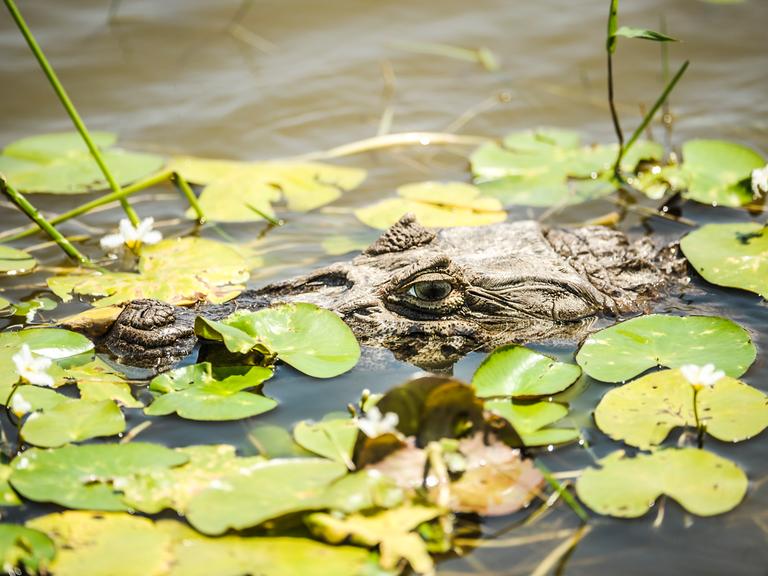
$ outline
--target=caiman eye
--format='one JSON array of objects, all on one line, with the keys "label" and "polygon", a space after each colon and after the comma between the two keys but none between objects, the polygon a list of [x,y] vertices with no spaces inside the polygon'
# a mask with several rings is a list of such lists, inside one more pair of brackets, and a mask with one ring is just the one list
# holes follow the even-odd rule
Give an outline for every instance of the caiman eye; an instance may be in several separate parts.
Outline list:
[{"label": "caiman eye", "polygon": [[442,280],[430,280],[426,281],[419,281],[412,284],[407,293],[421,300],[432,302],[440,301],[448,297],[453,290],[453,286],[448,281]]}]

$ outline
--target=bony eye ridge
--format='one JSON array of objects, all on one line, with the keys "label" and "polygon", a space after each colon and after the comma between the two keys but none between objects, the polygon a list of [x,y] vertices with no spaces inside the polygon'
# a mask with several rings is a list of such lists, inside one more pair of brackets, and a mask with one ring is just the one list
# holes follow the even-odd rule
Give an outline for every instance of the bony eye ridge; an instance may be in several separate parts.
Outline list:
[{"label": "bony eye ridge", "polygon": [[432,302],[440,301],[448,297],[454,289],[450,282],[443,280],[424,280],[415,282],[411,284],[407,292],[408,294],[421,300]]}]

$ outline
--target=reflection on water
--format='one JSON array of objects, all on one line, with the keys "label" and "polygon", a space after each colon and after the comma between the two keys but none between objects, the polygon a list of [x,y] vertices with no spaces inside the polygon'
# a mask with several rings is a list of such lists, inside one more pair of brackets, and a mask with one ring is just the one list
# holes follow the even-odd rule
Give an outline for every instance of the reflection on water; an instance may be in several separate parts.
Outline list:
[{"label": "reflection on water", "polygon": [[[108,23],[109,2],[36,0],[21,7],[90,127],[118,131],[122,141],[142,149],[244,159],[287,157],[324,149],[377,134],[384,110],[391,110],[392,131],[445,130],[467,111],[478,110],[461,129],[462,133],[492,136],[539,125],[573,126],[595,140],[610,141],[613,136],[604,97],[603,37],[606,0],[533,2],[434,0],[371,2],[366,0],[218,1],[115,1],[116,16]],[[765,24],[768,19],[768,3],[754,0],[734,5],[718,5],[697,0],[622,2],[622,24],[655,27],[663,15],[669,33],[685,41],[670,47],[673,67],[687,57],[693,64],[672,98],[676,142],[696,136],[738,140],[768,152],[768,87]],[[728,447],[708,438],[707,447],[743,465],[753,482],[745,504],[723,517],[695,519],[668,501],[662,525],[655,527],[656,511],[637,521],[596,520],[592,530],[569,558],[564,574],[704,574],[763,575],[768,565],[768,461],[763,437]],[[287,224],[259,239],[260,225],[228,225],[225,232],[265,253],[265,266],[255,272],[256,283],[295,275],[340,258],[324,255],[320,241],[341,232],[365,232],[347,210],[389,194],[400,184],[423,179],[466,179],[466,148],[379,151],[343,160],[371,171],[365,184],[335,204],[335,210],[285,215]],[[248,452],[247,431],[255,422],[288,425],[302,418],[318,417],[357,399],[363,387],[379,393],[415,373],[416,369],[384,355],[333,381],[312,381],[284,366],[265,391],[282,402],[278,410],[250,421],[218,424],[189,423],[171,417],[158,419],[142,438],[178,446],[195,443],[231,442]],[[34,133],[68,129],[68,121],[6,14],[0,15],[0,144]],[[527,542],[517,537],[574,527],[574,516],[562,506],[528,531],[512,531],[509,517],[486,522],[481,530],[507,544],[483,546],[464,558],[450,558],[441,564],[440,573],[529,574],[563,539]],[[694,283],[696,289],[665,305],[672,311],[726,315],[750,329],[761,354],[744,379],[751,385],[768,391],[768,307],[757,296]],[[620,43],[617,59],[620,110],[626,126],[632,127],[660,89],[658,45],[629,41]],[[489,47],[501,57],[501,69],[492,73],[468,62],[404,51],[402,41]],[[574,408],[573,421],[583,427],[595,453],[601,456],[617,447],[593,429],[590,412],[607,387],[590,381],[564,395]],[[159,188],[136,203],[139,212],[173,224],[170,232],[190,229],[180,221],[183,207],[168,188]],[[544,457],[552,470],[573,470],[592,463],[588,452],[572,446]],[[119,217],[113,209],[61,227],[67,233],[100,235]],[[608,202],[595,202],[553,216],[554,222],[579,222],[615,210]],[[748,219],[749,214],[686,205],[683,215],[696,221]],[[41,293],[44,272],[2,284],[12,298]],[[468,380],[483,356],[471,353],[454,368],[457,376]],[[655,220],[650,227],[663,237],[678,238],[687,227]],[[3,203],[0,224],[3,229],[23,224],[23,218]],[[56,250],[45,249],[36,253],[50,267],[64,263]],[[40,203],[51,210],[74,205],[71,199],[47,198]],[[545,349],[564,359],[572,359],[573,345]],[[641,232],[638,217],[630,215],[621,226]],[[218,238],[224,230],[209,226],[202,234]],[[74,304],[60,307],[57,316],[83,308]],[[537,215],[521,208],[511,218]]]}]

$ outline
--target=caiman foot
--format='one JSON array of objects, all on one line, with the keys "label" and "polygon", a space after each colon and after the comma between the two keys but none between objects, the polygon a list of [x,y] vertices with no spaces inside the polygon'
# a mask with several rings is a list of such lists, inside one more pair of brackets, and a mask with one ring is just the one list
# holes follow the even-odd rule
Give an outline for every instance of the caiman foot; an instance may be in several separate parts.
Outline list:
[{"label": "caiman foot", "polygon": [[168,369],[192,352],[196,342],[193,328],[195,315],[193,311],[150,299],[142,299],[130,302],[122,311],[104,340],[104,345],[121,363],[161,371]]}]

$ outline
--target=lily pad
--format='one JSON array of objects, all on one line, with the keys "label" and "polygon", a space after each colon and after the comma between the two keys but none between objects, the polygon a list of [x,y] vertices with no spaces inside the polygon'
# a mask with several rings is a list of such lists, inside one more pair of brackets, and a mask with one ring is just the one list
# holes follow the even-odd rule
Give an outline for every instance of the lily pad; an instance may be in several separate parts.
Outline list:
[{"label": "lily pad", "polygon": [[0,245],[0,275],[18,275],[27,274],[33,271],[37,265],[37,260],[26,252],[6,246]]},{"label": "lily pad", "polygon": [[[649,374],[625,385],[609,391],[602,399],[595,412],[595,420],[598,428],[613,439],[644,449],[660,444],[674,427],[696,427],[696,419],[693,409],[694,389],[679,370],[664,370]],[[696,396],[699,416],[708,433],[720,440],[730,442],[745,440],[758,434],[768,426],[768,397],[762,392],[730,377],[723,377],[711,387],[702,389]]]},{"label": "lily pad", "polygon": [[39,447],[56,447],[72,442],[78,442],[97,437],[117,435],[125,430],[125,419],[119,407],[111,400],[90,401],[69,399],[52,408],[30,414],[21,428],[21,435],[25,442]]},{"label": "lily pad", "polygon": [[5,506],[16,506],[21,505],[21,501],[11,487],[8,480],[12,471],[9,465],[4,464],[0,464],[0,507]]},{"label": "lily pad", "polygon": [[81,399],[90,401],[113,400],[124,407],[133,408],[140,408],[144,405],[133,397],[130,386],[122,375],[115,371],[101,359],[96,358],[86,363],[68,367],[56,378],[57,384],[75,382],[80,392]]},{"label": "lily pad", "polygon": [[709,516],[728,512],[739,504],[746,493],[748,482],[746,475],[736,464],[707,451],[691,448],[662,450],[649,454],[639,454],[633,458],[627,458],[621,451],[608,456],[600,461],[601,468],[587,468],[576,482],[577,493],[580,499],[595,512],[606,515],[631,518],[643,516],[650,510],[657,498],[664,494],[675,500],[688,511],[699,516]]},{"label": "lily pad", "polygon": [[[0,170],[17,189],[26,192],[40,192],[60,194],[76,194],[107,188],[108,182],[77,132],[40,135],[22,139],[7,146],[0,157]],[[150,154],[129,152],[115,148],[107,149],[114,144],[116,137],[110,133],[96,132],[91,135],[101,150],[103,158],[117,182],[122,186],[145,177],[161,169],[165,162],[162,157]]]},{"label": "lily pad", "polygon": [[17,303],[13,307],[13,315],[24,317],[27,323],[30,323],[34,321],[37,315],[38,311],[49,311],[53,310],[57,307],[57,303],[51,299],[46,297],[39,297]]},{"label": "lily pad", "polygon": [[195,332],[203,338],[224,342],[229,352],[246,353],[255,348],[269,355],[273,355],[300,371],[317,378],[330,378],[350,370],[359,360],[360,348],[354,335],[346,324],[334,313],[307,303],[291,303],[264,309],[255,312],[239,311],[220,322],[198,317],[195,323]]},{"label": "lily pad", "polygon": [[440,509],[431,507],[414,505],[405,505],[398,508],[381,512],[374,515],[353,514],[345,518],[338,518],[330,514],[320,513],[311,514],[306,521],[313,533],[335,544],[340,543],[349,538],[352,542],[366,546],[379,546],[382,567],[391,570],[397,567],[401,559],[406,559],[416,573],[430,573],[434,567],[433,562],[427,550],[425,541],[417,534],[413,532],[420,525],[436,518],[441,515]]},{"label": "lily pad", "polygon": [[315,423],[306,421],[299,422],[294,429],[293,434],[297,444],[309,451],[329,459],[342,463],[352,469],[352,455],[358,435],[358,429],[355,422],[349,418],[336,418],[332,417]]},{"label": "lily pad", "polygon": [[209,362],[179,368],[156,377],[150,384],[150,390],[160,393],[145,411],[148,415],[165,415],[176,412],[180,417],[193,420],[215,421],[234,420],[251,417],[268,411],[276,407],[278,402],[270,398],[243,390],[259,386],[273,374],[270,368],[252,367],[246,370],[236,370],[214,369]]},{"label": "lily pad", "polygon": [[485,408],[510,422],[526,446],[538,446],[559,444],[574,441],[579,438],[580,434],[579,430],[574,428],[553,428],[549,426],[567,416],[568,408],[561,404],[553,402],[539,402],[531,404],[519,404],[509,401],[498,400],[485,402]]},{"label": "lily pad", "polygon": [[65,302],[70,301],[74,294],[98,297],[92,304],[97,307],[109,306],[140,298],[153,298],[177,305],[191,304],[201,300],[219,303],[234,298],[245,288],[243,284],[249,277],[247,260],[232,246],[204,238],[188,237],[179,239],[168,239],[142,249],[137,273],[121,272],[102,272],[83,271],[49,278],[47,282],[51,290]]},{"label": "lily pad", "polygon": [[45,534],[37,530],[14,524],[0,524],[0,560],[2,560],[2,570],[7,574],[16,574],[16,568],[23,568],[26,573],[31,574],[46,573],[56,552],[53,541]]},{"label": "lily pad", "polygon": [[732,224],[708,224],[684,237],[681,242],[681,249],[694,268],[709,282],[722,286],[738,288],[754,292],[768,300],[768,227],[755,223],[734,223]]},{"label": "lily pad", "polygon": [[473,377],[472,384],[478,397],[491,397],[500,396],[518,398],[530,398],[555,394],[564,390],[573,384],[581,374],[581,369],[576,365],[559,362],[522,346],[514,345],[507,345],[495,349],[478,368]]},{"label": "lily pad", "polygon": [[712,363],[729,375],[736,378],[742,375],[755,360],[756,350],[747,331],[732,321],[722,317],[694,316],[683,317],[652,314],[627,320],[593,334],[588,337],[576,356],[577,362],[588,376],[606,382],[620,382],[628,380],[650,368],[661,366],[676,368],[686,364],[704,365]]},{"label": "lily pad", "polygon": [[1,297],[0,298],[0,312],[3,312],[12,307],[12,303],[6,299]]},{"label": "lily pad", "polygon": [[443,183],[437,182],[421,182],[400,187],[397,191],[400,198],[387,199],[373,205],[355,210],[355,216],[366,225],[382,230],[387,229],[409,213],[413,214],[422,225],[430,227],[479,226],[506,221],[507,215],[500,202],[494,198],[483,196],[479,189],[469,184],[458,182]]},{"label": "lily pad", "polygon": [[739,207],[753,200],[749,182],[752,170],[766,165],[766,159],[750,148],[739,144],[718,140],[701,140],[688,140],[682,147],[683,163],[680,168],[680,172],[687,185],[687,190],[683,191],[683,197],[708,204]]},{"label": "lily pad", "polygon": [[14,489],[28,499],[40,502],[51,502],[72,508],[115,511],[128,509],[113,484],[115,480],[139,473],[146,473],[152,469],[164,469],[185,463],[188,459],[186,455],[158,445],[135,442],[126,444],[71,445],[55,449],[30,449],[17,456],[11,463],[13,471],[9,481]]},{"label": "lily pad", "polygon": [[[225,222],[254,221],[263,219],[259,212],[274,218],[272,203],[284,199],[290,211],[309,211],[329,203],[339,198],[343,192],[357,187],[366,177],[366,170],[316,163],[280,162],[244,162],[188,157],[178,157],[171,161],[170,168],[180,173],[189,181],[207,186],[202,191],[199,201],[208,218],[214,221]],[[191,211],[187,215],[195,217]]]}]

